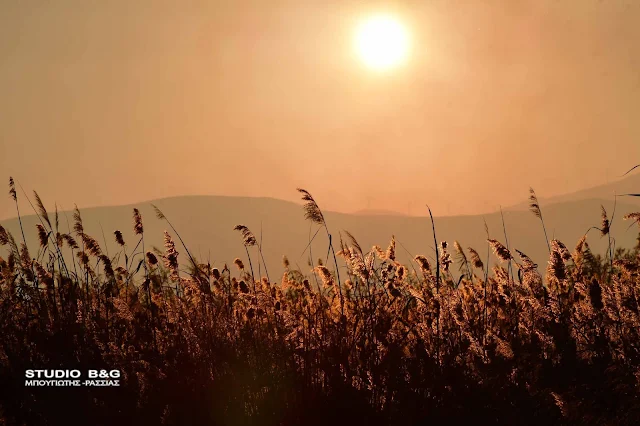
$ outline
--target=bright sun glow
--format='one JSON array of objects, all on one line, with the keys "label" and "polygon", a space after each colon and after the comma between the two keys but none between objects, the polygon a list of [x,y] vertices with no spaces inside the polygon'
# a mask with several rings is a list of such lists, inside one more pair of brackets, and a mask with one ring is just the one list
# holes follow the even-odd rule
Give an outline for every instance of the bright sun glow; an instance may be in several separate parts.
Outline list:
[{"label": "bright sun glow", "polygon": [[399,21],[388,15],[377,15],[364,20],[358,27],[356,31],[355,42],[355,48],[362,61],[369,67],[375,70],[386,70],[399,65],[405,61],[409,52],[409,37],[406,29]]}]

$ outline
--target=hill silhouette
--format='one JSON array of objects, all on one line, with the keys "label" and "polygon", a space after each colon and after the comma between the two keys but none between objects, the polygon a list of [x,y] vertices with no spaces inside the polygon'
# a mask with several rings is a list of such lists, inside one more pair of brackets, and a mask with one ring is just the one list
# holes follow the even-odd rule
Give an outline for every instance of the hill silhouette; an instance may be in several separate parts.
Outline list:
[{"label": "hill silhouette", "polygon": [[[616,194],[619,195],[630,193],[636,193],[640,192],[640,174],[635,173],[613,182],[604,184],[574,192],[551,197],[539,197],[539,200],[544,204],[548,205],[590,199],[594,199],[613,200]],[[625,197],[619,200],[629,204],[640,205],[640,198],[630,197]],[[511,209],[517,209],[524,210],[528,209],[528,202],[524,201],[508,208]]]},{"label": "hill silhouette", "polygon": [[[294,267],[306,273],[310,270],[308,254],[305,249],[318,227],[305,220],[301,205],[276,199],[220,196],[182,196],[162,199],[122,206],[88,208],[81,211],[86,232],[98,240],[112,256],[119,250],[112,235],[115,230],[122,231],[129,250],[137,244],[132,229],[132,208],[139,208],[144,219],[146,250],[154,246],[163,249],[163,230],[172,232],[165,222],[156,218],[151,203],[157,205],[177,229],[192,254],[219,267],[226,263],[231,264],[235,257],[246,258],[240,234],[232,229],[239,224],[247,225],[262,243],[264,255],[272,279],[282,272],[282,256],[286,255]],[[324,212],[328,226],[336,241],[343,230],[349,231],[366,251],[376,244],[385,248],[393,234],[398,242],[397,259],[408,264],[417,253],[434,258],[433,239],[430,220],[426,217],[338,213]],[[571,248],[588,229],[600,224],[601,204],[612,216],[614,204],[612,200],[596,198],[546,204],[541,202],[549,238],[558,238]],[[490,237],[505,242],[501,213],[472,216],[438,216],[437,210],[434,214],[438,241],[459,241],[464,248],[471,247],[486,255],[486,237],[484,223],[488,226]],[[544,269],[548,258],[547,245],[538,219],[530,211],[515,209],[503,211],[509,246],[527,254]],[[629,199],[618,199],[611,231],[616,247],[634,247],[638,232],[622,220],[622,215],[639,210]],[[29,215],[22,218],[32,257],[37,246],[36,215]],[[327,256],[327,236],[320,231],[311,246],[314,262]],[[608,238],[601,238],[597,230],[590,230],[588,241],[595,253],[604,253],[608,243]],[[20,242],[21,236],[18,220],[14,219],[1,222]],[[60,212],[60,232],[67,232],[72,213]],[[185,250],[179,247],[182,262],[186,260]]]}]

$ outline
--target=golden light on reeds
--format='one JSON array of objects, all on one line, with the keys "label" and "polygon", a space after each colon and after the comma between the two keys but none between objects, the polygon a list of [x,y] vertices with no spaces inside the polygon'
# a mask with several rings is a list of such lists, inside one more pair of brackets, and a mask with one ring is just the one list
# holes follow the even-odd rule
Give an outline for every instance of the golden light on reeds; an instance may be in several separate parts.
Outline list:
[{"label": "golden light on reeds", "polygon": [[[5,307],[0,316],[7,330],[0,361],[0,372],[24,374],[23,363],[7,362],[21,355],[38,360],[55,346],[57,358],[77,361],[79,353],[93,363],[104,359],[136,380],[127,383],[141,404],[147,403],[146,390],[177,386],[183,381],[157,372],[175,370],[197,386],[180,388],[190,398],[178,399],[181,406],[198,409],[189,402],[217,385],[216,378],[225,375],[235,380],[250,369],[266,379],[243,385],[241,406],[234,408],[234,416],[262,416],[266,414],[245,404],[252,397],[285,388],[322,395],[329,391],[349,402],[352,396],[362,398],[358,408],[382,417],[387,403],[399,411],[412,413],[416,392],[455,376],[448,391],[426,408],[434,409],[443,401],[473,417],[479,410],[461,407],[457,402],[472,389],[501,393],[495,408],[511,410],[517,416],[532,400],[528,393],[514,399],[513,375],[539,377],[527,386],[537,393],[532,397],[550,418],[581,418],[586,409],[565,384],[575,381],[585,393],[587,384],[603,387],[593,374],[576,375],[567,363],[589,373],[600,372],[605,363],[617,381],[629,380],[628,387],[606,389],[631,407],[635,402],[636,381],[626,368],[639,369],[636,346],[640,319],[637,301],[640,244],[633,249],[616,249],[613,260],[591,252],[583,235],[572,254],[558,238],[549,242],[550,252],[545,271],[539,271],[534,261],[520,250],[510,249],[495,239],[487,239],[497,259],[509,265],[485,265],[476,250],[434,239],[433,266],[425,255],[416,255],[408,266],[395,245],[404,246],[392,236],[387,251],[375,245],[366,254],[350,232],[340,244],[340,262],[319,261],[312,271],[301,271],[297,262],[282,257],[283,280],[271,283],[266,277],[254,280],[249,251],[261,249],[248,227],[238,224],[248,262],[234,258],[234,269],[213,267],[211,261],[196,263],[198,270],[182,266],[172,234],[188,250],[178,233],[164,232],[164,253],[156,248],[127,251],[121,231],[112,231],[120,253],[111,257],[87,231],[79,210],[74,210],[75,229],[51,239],[43,206],[33,207],[42,222],[28,228],[38,236],[39,247],[34,257],[24,242],[18,247],[9,231],[0,225],[0,244],[9,256],[0,258],[0,297]],[[304,191],[305,216],[323,229],[327,225],[311,195]],[[538,393],[545,394],[558,375],[567,375],[555,396],[538,399]],[[159,409],[149,406],[144,412],[155,419],[167,415],[164,399]],[[392,399],[384,401],[372,395],[366,383],[375,384],[381,395],[394,393]],[[63,240],[74,255],[66,257],[51,249]],[[322,381],[326,378],[340,384],[336,390],[327,390]],[[640,213],[630,213],[624,218],[638,224]],[[223,399],[221,411],[234,404],[233,399]],[[615,221],[602,212],[610,232]],[[242,361],[238,369],[220,359]],[[388,381],[400,371],[405,375],[400,381]],[[517,281],[511,270],[514,262],[518,269]],[[548,363],[542,371],[530,366]],[[461,269],[452,268],[454,255]],[[341,285],[338,270],[347,276]],[[69,261],[71,274],[63,268]],[[525,357],[536,362],[518,362]],[[174,399],[170,390],[165,399]],[[28,333],[30,340],[19,339]],[[67,345],[72,340],[82,344]]]}]

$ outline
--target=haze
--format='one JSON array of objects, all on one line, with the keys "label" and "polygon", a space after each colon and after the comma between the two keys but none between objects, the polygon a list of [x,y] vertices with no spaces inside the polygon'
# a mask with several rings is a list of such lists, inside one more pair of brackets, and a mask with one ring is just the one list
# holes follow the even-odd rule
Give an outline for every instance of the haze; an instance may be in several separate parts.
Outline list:
[{"label": "haze", "polygon": [[[344,212],[366,209],[382,209],[422,215],[425,202],[439,215],[483,213],[524,200],[531,185],[541,197],[548,197],[611,181],[640,160],[640,25],[640,3],[628,1],[516,1],[487,2],[447,1],[374,3],[345,1],[192,1],[4,1],[0,2],[0,167],[2,180],[14,176],[26,190],[37,189],[48,205],[56,201],[65,208],[134,203],[165,196],[199,194],[258,196],[297,200],[296,186],[310,190],[323,209]],[[403,20],[411,32],[412,53],[403,67],[391,73],[372,73],[357,61],[351,45],[356,20],[379,9],[390,10]],[[16,215],[8,196],[0,198],[0,219]]]}]

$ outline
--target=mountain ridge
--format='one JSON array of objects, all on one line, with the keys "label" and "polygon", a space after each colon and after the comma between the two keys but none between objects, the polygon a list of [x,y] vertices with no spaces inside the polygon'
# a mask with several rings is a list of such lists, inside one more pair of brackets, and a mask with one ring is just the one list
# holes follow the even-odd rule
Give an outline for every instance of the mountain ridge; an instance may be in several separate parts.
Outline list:
[{"label": "mountain ridge", "polygon": [[[177,239],[170,227],[156,217],[151,204],[155,204],[175,226],[191,252],[203,261],[211,260],[214,265],[231,264],[234,258],[246,258],[241,235],[232,229],[239,224],[248,226],[262,245],[268,270],[281,272],[282,255],[287,255],[292,265],[309,273],[307,245],[317,226],[305,220],[302,205],[293,202],[267,197],[199,196],[177,196],[121,206],[87,208],[81,210],[85,231],[96,239],[112,255],[121,250],[113,237],[114,230],[122,231],[129,250],[138,241],[132,230],[132,208],[137,207],[142,212],[146,248],[163,247],[163,231],[167,230]],[[434,218],[438,242],[459,240],[464,248],[471,247],[482,253],[486,247],[485,220],[489,227],[490,237],[505,242],[503,227],[505,226],[511,249],[517,248],[530,256],[539,266],[542,273],[548,257],[546,244],[539,219],[528,211],[504,210],[504,223],[499,212],[470,216],[438,216]],[[325,219],[337,245],[343,230],[350,231],[366,251],[374,245],[386,246],[393,235],[398,243],[398,261],[409,264],[417,253],[434,258],[433,237],[430,220],[426,217],[358,215],[325,211]],[[591,227],[600,225],[600,205],[604,205],[611,217],[614,202],[601,199],[587,199],[541,206],[550,239],[556,237],[570,247]],[[620,224],[622,215],[638,210],[637,206],[619,201],[611,229],[617,247],[633,247],[637,233]],[[38,246],[36,226],[39,221],[35,215],[24,215],[22,219],[29,246],[34,255]],[[328,243],[326,234],[319,232],[311,247],[314,264],[320,256],[325,263]],[[595,253],[604,253],[608,241],[590,232],[588,240]],[[20,241],[22,232],[16,218],[0,222]],[[71,227],[61,218],[61,232],[68,232]],[[70,211],[59,213],[71,220]],[[184,262],[184,249],[178,247]],[[498,263],[492,255],[491,264]],[[258,269],[256,256],[253,265]]]}]

